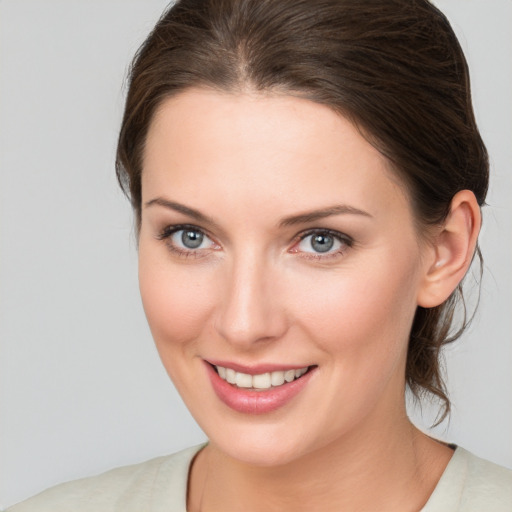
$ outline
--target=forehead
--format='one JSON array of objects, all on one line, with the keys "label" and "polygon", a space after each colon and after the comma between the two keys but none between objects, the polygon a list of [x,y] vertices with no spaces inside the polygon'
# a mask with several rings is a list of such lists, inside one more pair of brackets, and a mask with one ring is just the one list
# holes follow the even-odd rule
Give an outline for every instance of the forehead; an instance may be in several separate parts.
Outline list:
[{"label": "forehead", "polygon": [[285,209],[295,204],[296,209],[321,207],[328,203],[348,202],[363,205],[373,213],[389,207],[389,202],[404,194],[389,166],[387,159],[374,148],[349,121],[329,108],[305,99],[287,95],[267,94],[229,94],[208,90],[192,89],[164,101],[156,113],[148,133],[143,160],[143,198],[166,191],[208,204],[212,201],[213,191],[222,195],[223,201],[239,201],[256,206],[275,200]]}]

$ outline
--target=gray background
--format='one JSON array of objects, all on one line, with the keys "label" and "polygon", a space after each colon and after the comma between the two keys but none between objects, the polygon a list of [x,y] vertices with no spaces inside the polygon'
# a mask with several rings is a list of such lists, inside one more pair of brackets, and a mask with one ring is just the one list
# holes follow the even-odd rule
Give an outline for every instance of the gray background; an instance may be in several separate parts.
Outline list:
[{"label": "gray background", "polygon": [[[49,0],[0,0],[0,404],[0,509],[53,484],[174,451],[205,439],[179,399],[160,364],[147,327],[138,294],[136,270],[136,253],[129,205],[117,188],[112,164],[124,93],[122,83],[131,57],[167,3],[162,0],[99,0],[89,1]],[[447,353],[450,391],[454,406],[451,422],[436,430],[436,435],[460,444],[482,456],[512,467],[512,205],[512,116],[511,93],[512,4],[511,0],[440,0],[435,2],[446,12],[459,35],[471,66],[477,118],[492,158],[492,183],[481,240],[486,262],[480,310],[469,334]],[[434,412],[425,406],[423,419],[418,410],[412,413],[419,423],[427,426]]]}]

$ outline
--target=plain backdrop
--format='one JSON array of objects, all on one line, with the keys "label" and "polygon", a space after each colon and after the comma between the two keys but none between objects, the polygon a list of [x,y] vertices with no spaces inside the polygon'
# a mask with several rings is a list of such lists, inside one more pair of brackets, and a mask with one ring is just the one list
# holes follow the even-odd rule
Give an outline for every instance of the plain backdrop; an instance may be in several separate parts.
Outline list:
[{"label": "plain backdrop", "polygon": [[[124,95],[123,81],[131,58],[167,3],[162,0],[0,0],[0,408],[0,509],[56,483],[172,452],[205,439],[188,413],[159,362],[145,319],[137,291],[136,254],[129,204],[118,189],[114,174],[114,154]],[[479,313],[467,335],[446,353],[453,409],[452,418],[434,433],[489,459],[512,468],[512,145],[512,30],[512,0],[437,0],[437,4],[446,12],[461,40],[471,68],[476,115],[491,156],[492,180],[480,243],[486,260]],[[435,413],[429,406],[412,412],[417,422],[427,428]]]}]

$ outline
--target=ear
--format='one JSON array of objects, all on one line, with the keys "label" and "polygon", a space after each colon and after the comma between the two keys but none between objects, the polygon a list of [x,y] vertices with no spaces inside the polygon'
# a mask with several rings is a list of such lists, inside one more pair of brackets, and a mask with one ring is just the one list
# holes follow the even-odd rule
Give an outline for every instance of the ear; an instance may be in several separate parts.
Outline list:
[{"label": "ear", "polygon": [[466,189],[457,193],[452,200],[450,212],[434,239],[425,270],[419,291],[417,301],[418,305],[428,309],[442,304],[451,294],[464,277],[471,263],[475,251],[477,240],[481,225],[481,215],[480,208],[473,192]]}]

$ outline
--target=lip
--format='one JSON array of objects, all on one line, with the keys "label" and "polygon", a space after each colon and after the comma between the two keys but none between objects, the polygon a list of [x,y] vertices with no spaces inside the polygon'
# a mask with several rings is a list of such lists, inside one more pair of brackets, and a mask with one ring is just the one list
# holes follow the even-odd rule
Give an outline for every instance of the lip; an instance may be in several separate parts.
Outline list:
[{"label": "lip", "polygon": [[246,414],[263,414],[272,412],[282,407],[288,403],[304,389],[315,372],[316,367],[311,368],[308,372],[301,377],[289,383],[286,383],[280,386],[266,390],[252,391],[234,386],[222,379],[213,368],[212,364],[231,368],[237,371],[253,375],[266,372],[298,368],[298,366],[289,366],[261,365],[249,368],[231,363],[209,362],[204,363],[214,391],[219,399],[226,405],[235,411]]},{"label": "lip", "polygon": [[229,361],[225,361],[208,359],[209,360],[204,360],[211,365],[215,366],[219,366],[227,368],[231,368],[237,372],[244,373],[251,375],[256,375],[276,371],[285,371],[295,369],[302,368],[309,365],[280,365],[268,363],[269,364],[261,364],[248,366]]}]

